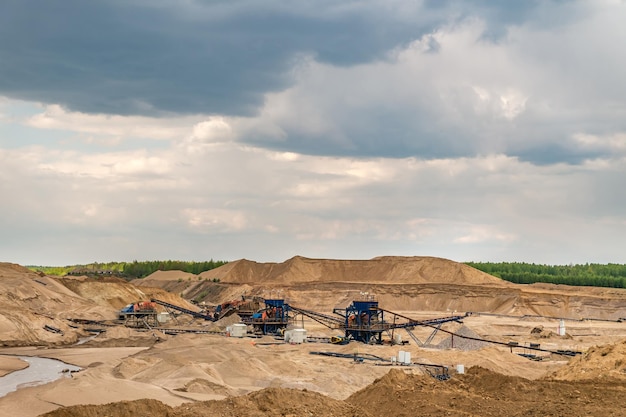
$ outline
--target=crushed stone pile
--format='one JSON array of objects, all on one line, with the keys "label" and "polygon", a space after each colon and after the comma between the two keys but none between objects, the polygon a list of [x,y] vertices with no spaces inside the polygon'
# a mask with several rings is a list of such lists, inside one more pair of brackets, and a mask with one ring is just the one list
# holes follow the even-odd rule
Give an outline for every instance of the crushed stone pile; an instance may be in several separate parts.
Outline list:
[{"label": "crushed stone pile", "polygon": [[457,349],[465,351],[478,350],[483,348],[489,346],[489,343],[465,338],[465,337],[480,338],[482,337],[468,327],[464,325],[457,330],[454,335],[451,335],[440,342],[435,347],[439,349]]}]

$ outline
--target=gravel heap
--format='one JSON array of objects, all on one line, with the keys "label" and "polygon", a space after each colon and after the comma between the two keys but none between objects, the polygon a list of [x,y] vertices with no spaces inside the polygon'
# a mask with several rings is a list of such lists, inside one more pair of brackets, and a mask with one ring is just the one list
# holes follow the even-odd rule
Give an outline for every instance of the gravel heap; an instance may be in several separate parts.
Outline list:
[{"label": "gravel heap", "polygon": [[463,336],[475,338],[480,338],[482,337],[466,326],[461,326],[455,333],[455,334],[443,340],[438,344],[434,346],[439,349],[449,349],[453,348],[465,351],[478,350],[489,345],[487,342],[479,341],[465,338],[459,336]]}]

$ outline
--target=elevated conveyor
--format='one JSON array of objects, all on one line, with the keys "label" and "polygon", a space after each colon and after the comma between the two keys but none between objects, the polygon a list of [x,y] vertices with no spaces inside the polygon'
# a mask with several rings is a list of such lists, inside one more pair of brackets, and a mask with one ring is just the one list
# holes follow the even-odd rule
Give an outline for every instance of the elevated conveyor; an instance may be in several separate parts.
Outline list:
[{"label": "elevated conveyor", "polygon": [[195,318],[199,318],[210,321],[216,321],[216,318],[212,315],[210,315],[198,312],[166,302],[161,300],[155,299],[151,299],[151,301],[157,304],[176,311],[191,315]]},{"label": "elevated conveyor", "polygon": [[313,320],[331,329],[338,329],[343,328],[343,324],[344,322],[343,318],[333,316],[293,306],[294,305],[289,305],[290,309],[296,313],[300,314]]}]

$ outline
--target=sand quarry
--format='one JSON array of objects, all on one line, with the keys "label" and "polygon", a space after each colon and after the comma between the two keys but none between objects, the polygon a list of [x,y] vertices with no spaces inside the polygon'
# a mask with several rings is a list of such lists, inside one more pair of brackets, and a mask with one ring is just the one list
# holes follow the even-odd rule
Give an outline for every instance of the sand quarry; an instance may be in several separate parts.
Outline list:
[{"label": "sand quarry", "polygon": [[[130,283],[114,278],[94,280],[86,277],[56,278],[37,274],[16,264],[0,263],[0,376],[27,366],[18,356],[52,357],[84,369],[50,384],[22,388],[0,398],[0,416],[164,416],[457,416],[543,416],[626,415],[626,321],[626,290],[548,285],[514,285],[450,260],[424,257],[384,257],[360,261],[311,259],[296,257],[281,263],[258,263],[242,259],[196,276],[178,271],[158,272]],[[211,306],[246,295],[286,299],[290,304],[331,315],[333,308],[344,308],[365,294],[375,296],[381,307],[419,320],[471,312],[461,323],[445,323],[427,346],[419,346],[409,335],[398,330],[407,345],[371,345],[355,342],[345,345],[316,342],[286,344],[272,336],[235,338],[219,334],[238,319],[233,315],[215,323],[180,315],[166,326],[212,331],[208,334],[166,334],[158,330],[134,329],[115,324],[119,309],[129,303],[156,298],[197,311],[192,299]],[[314,351],[376,356],[388,359],[399,354],[399,349],[411,353],[412,362],[443,365],[449,368],[450,380],[435,379],[423,366],[400,366],[310,354]],[[310,319],[301,319],[310,337],[325,338],[338,333]],[[432,328],[415,328],[414,333],[422,342],[432,334]],[[450,332],[501,343],[485,343],[457,336],[453,342]],[[521,346],[540,345],[544,352],[509,347],[510,342]],[[565,335],[556,334],[561,318],[566,327]],[[579,351],[575,356],[561,355],[555,351]],[[94,327],[105,331],[94,337]]]}]

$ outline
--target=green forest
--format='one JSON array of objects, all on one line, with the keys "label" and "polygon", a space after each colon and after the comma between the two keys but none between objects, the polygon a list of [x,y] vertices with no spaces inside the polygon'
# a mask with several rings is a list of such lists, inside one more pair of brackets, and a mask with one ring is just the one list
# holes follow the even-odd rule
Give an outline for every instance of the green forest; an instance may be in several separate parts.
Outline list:
[{"label": "green forest", "polygon": [[[479,270],[513,283],[524,284],[532,284],[537,282],[578,286],[594,286],[603,287],[626,288],[626,264],[604,264],[548,265],[518,262],[466,262],[466,264]],[[81,275],[114,275],[127,279],[142,278],[158,271],[179,270],[197,275],[205,271],[216,268],[227,263],[227,261],[211,261],[195,262],[166,260],[168,261],[144,261],[122,262],[96,263],[60,267],[42,266],[28,266],[31,270],[44,272],[45,274],[60,276],[76,274]]]},{"label": "green forest", "polygon": [[591,263],[571,265],[544,265],[531,263],[509,262],[493,263],[489,262],[466,262],[466,264],[482,271],[510,282],[522,284],[529,284],[537,282],[578,286],[594,286],[603,287],[626,288],[626,265],[620,264],[597,264]]},{"label": "green forest", "polygon": [[197,275],[205,271],[213,269],[223,265],[228,261],[215,261],[211,259],[210,261],[197,262],[168,260],[166,261],[143,261],[123,262],[93,263],[82,265],[74,265],[61,267],[55,266],[28,266],[28,268],[34,271],[40,271],[48,275],[64,276],[67,275],[113,275],[129,279],[142,278],[151,274],[159,270],[164,271],[175,270],[179,270]]}]

